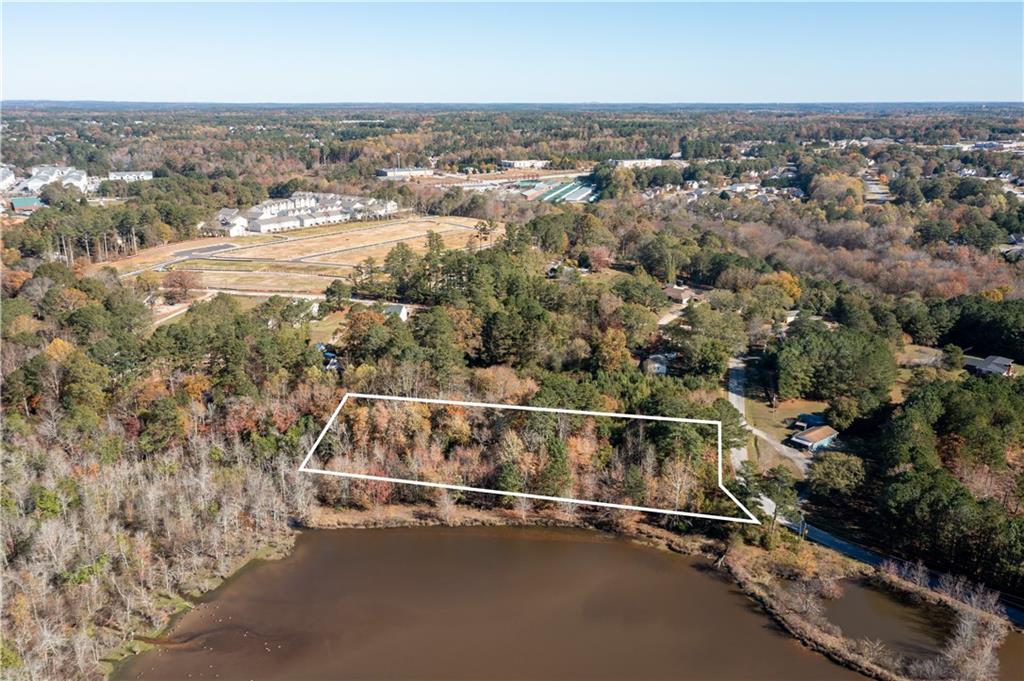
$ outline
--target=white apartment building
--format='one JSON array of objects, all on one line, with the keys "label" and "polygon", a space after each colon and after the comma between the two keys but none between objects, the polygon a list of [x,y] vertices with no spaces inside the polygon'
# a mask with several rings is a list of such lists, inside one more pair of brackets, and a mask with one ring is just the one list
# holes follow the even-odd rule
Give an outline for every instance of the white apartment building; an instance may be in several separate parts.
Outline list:
[{"label": "white apartment building", "polygon": [[61,182],[63,186],[72,186],[76,188],[81,192],[86,193],[88,189],[88,177],[85,171],[76,169],[72,169],[61,178]]},{"label": "white apartment building", "polygon": [[30,177],[23,184],[23,189],[30,193],[37,193],[45,186],[61,179],[70,171],[76,170],[73,168],[49,165],[39,165],[30,168]]},{"label": "white apartment building", "polygon": [[233,209],[224,209],[217,213],[216,221],[220,226],[220,230],[233,229],[243,224],[250,232],[264,233],[339,223],[362,218],[384,217],[399,211],[397,202],[357,197],[345,197],[335,194],[314,193],[314,191],[297,191],[290,198],[269,200],[240,212]]},{"label": "white apartment building", "polygon": [[241,229],[252,233],[271,233],[300,228],[340,223],[356,219],[385,217],[398,211],[399,207],[396,201],[314,192],[296,192],[290,198],[268,200],[240,212],[236,209],[223,209],[218,212],[214,224],[208,228],[235,236]]},{"label": "white apartment building", "polygon": [[17,179],[12,169],[6,166],[0,166],[0,191],[4,191],[10,189],[17,183]]},{"label": "white apartment building", "polygon": [[335,210],[322,211],[306,215],[299,216],[302,227],[309,227],[340,223],[352,220],[353,214],[339,209]]},{"label": "white apartment building", "polygon": [[261,218],[254,220],[250,220],[247,227],[249,231],[264,234],[296,229],[302,226],[301,220],[298,216],[284,215]]},{"label": "white apartment building", "polygon": [[87,173],[74,167],[47,165],[38,165],[30,168],[31,176],[21,184],[20,188],[29,193],[38,193],[43,187],[59,181],[64,186],[74,186],[84,193],[88,191],[89,185],[89,179]]}]

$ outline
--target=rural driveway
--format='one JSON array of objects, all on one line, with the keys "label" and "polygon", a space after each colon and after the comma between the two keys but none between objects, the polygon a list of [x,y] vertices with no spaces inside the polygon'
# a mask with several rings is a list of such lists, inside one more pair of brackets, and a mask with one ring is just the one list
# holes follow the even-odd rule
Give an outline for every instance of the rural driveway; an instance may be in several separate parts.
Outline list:
[{"label": "rural driveway", "polygon": [[675,304],[657,321],[658,326],[664,326],[670,324],[681,316],[686,307],[684,304]]},{"label": "rural driveway", "polygon": [[789,460],[806,476],[808,472],[812,459],[801,452],[778,441],[775,437],[764,431],[755,427],[749,427],[752,433],[763,440],[769,445],[781,456]]},{"label": "rural driveway", "polygon": [[[741,416],[741,421],[746,428],[747,424],[745,413],[745,396],[746,366],[744,358],[730,358],[727,376],[727,386],[728,400]],[[743,461],[749,458],[746,442],[743,445],[730,450],[730,457],[734,470],[738,471]]]}]

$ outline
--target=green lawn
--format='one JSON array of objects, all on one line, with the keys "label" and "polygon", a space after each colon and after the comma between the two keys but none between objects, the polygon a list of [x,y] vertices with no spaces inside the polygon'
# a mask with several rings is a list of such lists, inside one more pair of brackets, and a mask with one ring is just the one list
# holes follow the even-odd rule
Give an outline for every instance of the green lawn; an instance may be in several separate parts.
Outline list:
[{"label": "green lawn", "polygon": [[334,335],[340,326],[344,318],[344,313],[340,312],[333,312],[324,316],[322,319],[311,322],[309,326],[310,340],[313,343],[331,343],[334,339]]},{"label": "green lawn", "polygon": [[787,425],[788,421],[803,413],[818,413],[824,411],[827,407],[827,402],[798,399],[780,401],[775,409],[764,399],[758,387],[747,383],[746,416],[749,423],[755,427],[768,433],[780,441],[784,441],[794,430]]},{"label": "green lawn", "polygon": [[771,444],[761,438],[755,436],[751,436],[751,444],[748,448],[748,452],[751,460],[755,462],[761,471],[766,471],[776,466],[782,466],[791,472],[797,480],[803,480],[804,476],[799,467],[792,461],[780,455]]}]

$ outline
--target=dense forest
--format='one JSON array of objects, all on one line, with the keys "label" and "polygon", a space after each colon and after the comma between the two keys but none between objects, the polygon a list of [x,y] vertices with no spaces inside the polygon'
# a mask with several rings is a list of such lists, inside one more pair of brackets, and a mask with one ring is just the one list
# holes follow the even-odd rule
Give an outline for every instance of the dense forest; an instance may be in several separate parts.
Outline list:
[{"label": "dense forest", "polygon": [[665,157],[679,150],[685,158],[721,158],[755,140],[769,155],[806,142],[824,142],[861,137],[900,139],[931,145],[951,144],[964,140],[1000,139],[1020,132],[1020,109],[1013,107],[928,106],[848,107],[843,112],[815,107],[603,107],[567,106],[490,108],[419,106],[395,107],[183,108],[156,106],[143,109],[67,109],[13,104],[6,108],[10,140],[5,146],[6,162],[23,168],[36,163],[63,161],[94,174],[127,167],[157,167],[165,161],[194,163],[205,172],[220,167],[255,174],[260,180],[275,181],[280,174],[320,168],[329,176],[370,177],[379,165],[392,165],[399,152],[407,165],[425,164],[434,157],[447,167],[491,163],[511,157],[599,161],[618,158]]}]

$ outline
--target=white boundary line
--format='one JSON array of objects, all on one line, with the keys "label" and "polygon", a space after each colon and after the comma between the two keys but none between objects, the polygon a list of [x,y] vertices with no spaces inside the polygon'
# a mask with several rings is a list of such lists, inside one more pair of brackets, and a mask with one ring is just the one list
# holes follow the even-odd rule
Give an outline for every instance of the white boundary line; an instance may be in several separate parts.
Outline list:
[{"label": "white boundary line", "polygon": [[[499,404],[359,393],[347,393],[341,400],[299,467],[297,471],[331,476],[365,480],[375,480],[393,483],[468,492],[617,509],[761,525],[760,521],[723,485],[722,421],[648,415],[642,415],[531,406]],[[308,467],[311,458],[349,398],[444,405],[454,406],[553,413],[562,414],[684,423],[692,423],[716,426],[718,457],[718,486],[748,517],[735,517],[578,499],[519,492],[512,492],[483,488],[362,474],[340,472]]]}]

